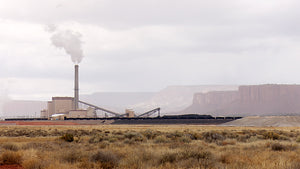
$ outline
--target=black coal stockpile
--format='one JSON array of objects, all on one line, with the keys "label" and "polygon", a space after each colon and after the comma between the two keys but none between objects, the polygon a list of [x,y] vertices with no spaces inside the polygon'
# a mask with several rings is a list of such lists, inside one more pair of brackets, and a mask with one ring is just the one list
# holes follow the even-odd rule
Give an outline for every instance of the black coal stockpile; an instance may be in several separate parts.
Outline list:
[{"label": "black coal stockpile", "polygon": [[210,115],[206,115],[190,114],[185,114],[183,115],[166,115],[161,118],[166,119],[216,119]]}]

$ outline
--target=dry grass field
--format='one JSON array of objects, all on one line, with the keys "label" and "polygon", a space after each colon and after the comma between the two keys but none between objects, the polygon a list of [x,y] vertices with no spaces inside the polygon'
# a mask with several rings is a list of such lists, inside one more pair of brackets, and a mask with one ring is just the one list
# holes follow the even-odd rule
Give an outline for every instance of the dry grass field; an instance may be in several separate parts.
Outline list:
[{"label": "dry grass field", "polygon": [[207,169],[213,168],[220,169],[300,169],[300,128],[292,127],[263,128],[249,127],[229,127],[186,125],[108,125],[86,126],[78,125],[76,126],[0,126],[0,168],[49,169],[64,169],[69,168],[76,169],[101,168],[108,169],[112,168],[137,169],[160,169],[192,168]]}]

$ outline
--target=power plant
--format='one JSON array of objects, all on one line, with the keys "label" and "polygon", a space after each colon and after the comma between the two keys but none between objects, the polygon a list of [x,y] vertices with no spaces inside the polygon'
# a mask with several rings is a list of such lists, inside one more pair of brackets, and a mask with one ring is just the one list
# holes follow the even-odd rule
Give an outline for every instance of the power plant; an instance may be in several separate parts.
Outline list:
[{"label": "power plant", "polygon": [[[43,110],[41,113],[41,117],[45,120],[51,119],[52,120],[76,120],[82,121],[89,120],[87,121],[96,120],[114,120],[113,124],[219,124],[231,121],[241,117],[214,117],[207,115],[198,115],[196,114],[182,115],[166,116],[160,117],[160,108],[153,109],[144,113],[138,115],[131,109],[126,109],[124,113],[122,114],[82,101],[79,98],[79,65],[75,63],[74,70],[74,97],[52,97],[52,101],[48,102],[47,110]],[[98,116],[97,111],[105,112],[105,116]],[[149,117],[156,113],[157,113],[157,117]],[[88,107],[83,110],[82,106]],[[8,121],[17,119],[8,119]],[[24,119],[18,119],[19,120],[26,120]],[[33,120],[39,120],[37,119],[30,119]]]},{"label": "power plant", "polygon": [[[208,115],[204,115],[192,114],[184,115],[166,116],[160,117],[160,108],[156,108],[151,110],[144,113],[137,114],[131,109],[126,109],[124,113],[118,113],[84,101],[79,100],[79,66],[77,62],[74,66],[74,97],[52,97],[52,100],[47,102],[47,109],[41,111],[41,118],[23,118],[5,119],[5,121],[24,121],[47,120],[78,120],[83,122],[87,120],[89,121],[94,120],[97,124],[105,122],[106,120],[113,121],[113,124],[219,124],[231,121],[241,117],[213,117]],[[100,116],[97,112],[101,111],[105,115]],[[153,117],[153,116],[156,112],[157,116]]]},{"label": "power plant", "polygon": [[[160,108],[157,108],[147,112],[139,115],[135,115],[133,110],[129,109],[125,110],[124,114],[122,114],[109,110],[100,107],[86,102],[82,101],[79,100],[79,65],[75,63],[74,68],[74,97],[52,97],[52,101],[48,101],[47,108],[47,110],[42,110],[41,113],[41,117],[57,120],[61,120],[69,118],[75,119],[78,118],[91,118],[93,119],[98,118],[96,111],[100,111],[104,112],[106,117],[112,116],[113,117],[121,118],[148,117],[157,112],[158,112],[158,116],[160,116]],[[80,104],[86,107],[88,107],[84,109],[79,107],[79,103]]]},{"label": "power plant", "polygon": [[[124,122],[129,124],[140,123],[159,123],[157,124],[166,123],[181,123],[185,121],[189,123],[219,123],[225,120],[232,120],[221,117],[221,120],[217,118],[209,117],[205,115],[199,115],[180,116],[176,116],[168,117],[166,116],[160,117],[160,108],[156,108],[146,112],[137,114],[131,109],[126,109],[124,113],[118,113],[84,101],[79,100],[79,64],[84,56],[81,46],[82,42],[80,38],[82,36],[78,33],[71,31],[63,31],[55,28],[51,33],[52,33],[51,41],[54,46],[60,49],[64,49],[67,54],[71,56],[71,60],[73,61],[74,65],[74,97],[52,97],[52,100],[47,102],[47,109],[41,111],[41,118],[33,118],[5,119],[6,121],[21,120],[19,121],[29,120],[27,121],[34,120],[92,120],[115,120],[116,124],[119,122],[119,124]],[[105,113],[101,116],[97,113],[101,111]],[[156,117],[152,116],[157,113]],[[191,119],[195,119],[195,121],[189,120]],[[205,119],[204,121],[201,119]]]}]

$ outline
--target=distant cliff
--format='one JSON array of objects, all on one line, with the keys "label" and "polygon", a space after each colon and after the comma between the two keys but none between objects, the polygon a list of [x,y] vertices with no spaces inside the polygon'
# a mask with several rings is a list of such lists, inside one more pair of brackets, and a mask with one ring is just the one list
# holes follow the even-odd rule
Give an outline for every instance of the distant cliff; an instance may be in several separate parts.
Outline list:
[{"label": "distant cliff", "polygon": [[186,109],[181,112],[186,113],[198,113],[202,114],[223,115],[241,115],[239,116],[256,115],[300,115],[300,85],[253,85],[251,86],[240,86],[237,91],[214,91],[206,93],[198,93],[194,94],[193,104]]},{"label": "distant cliff", "polygon": [[131,107],[135,110],[143,110],[140,112],[145,112],[145,111],[159,107],[161,108],[162,112],[162,114],[167,114],[181,110],[189,106],[193,100],[193,97],[194,93],[203,93],[211,91],[222,91],[237,90],[239,86],[235,85],[197,85],[195,86],[169,86],[153,95],[150,99],[136,104]]}]

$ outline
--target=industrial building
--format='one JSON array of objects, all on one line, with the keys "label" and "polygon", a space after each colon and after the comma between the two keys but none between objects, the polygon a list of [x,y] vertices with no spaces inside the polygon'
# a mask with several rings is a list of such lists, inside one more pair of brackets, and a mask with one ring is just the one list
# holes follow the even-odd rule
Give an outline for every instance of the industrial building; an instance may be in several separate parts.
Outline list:
[{"label": "industrial building", "polygon": [[44,117],[48,118],[55,117],[59,119],[61,118],[60,116],[72,118],[92,118],[96,117],[96,113],[95,109],[90,107],[86,109],[78,109],[78,106],[76,110],[75,107],[75,102],[73,97],[52,97],[52,101],[49,101],[47,105],[47,110],[45,110],[41,111],[41,116]]}]

